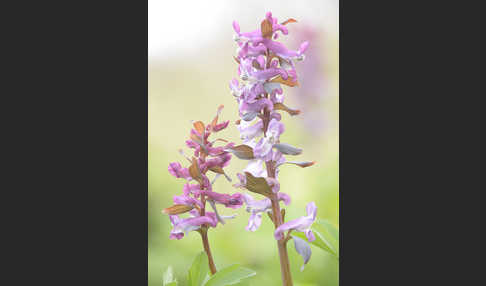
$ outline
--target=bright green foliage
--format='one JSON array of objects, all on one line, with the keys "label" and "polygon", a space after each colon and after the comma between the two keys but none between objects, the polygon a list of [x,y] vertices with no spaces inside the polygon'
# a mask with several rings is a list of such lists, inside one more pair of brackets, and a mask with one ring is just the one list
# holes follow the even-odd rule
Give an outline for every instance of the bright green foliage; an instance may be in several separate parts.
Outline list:
[{"label": "bright green foliage", "polygon": [[203,285],[204,281],[205,281],[209,271],[208,260],[206,253],[202,250],[196,257],[190,269],[189,268],[188,279],[188,285],[193,286],[199,286]]},{"label": "bright green foliage", "polygon": [[250,269],[245,268],[238,265],[239,264],[235,264],[220,270],[211,277],[203,286],[219,286],[234,285],[238,283],[242,282],[242,280],[256,275],[256,272]]}]

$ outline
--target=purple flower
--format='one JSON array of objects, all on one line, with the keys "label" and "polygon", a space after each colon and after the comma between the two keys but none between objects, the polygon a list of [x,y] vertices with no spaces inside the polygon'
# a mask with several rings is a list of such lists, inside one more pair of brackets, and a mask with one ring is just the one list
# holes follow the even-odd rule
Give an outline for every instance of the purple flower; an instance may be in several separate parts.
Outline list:
[{"label": "purple flower", "polygon": [[274,233],[275,239],[280,240],[284,238],[284,232],[289,230],[293,230],[301,232],[304,232],[309,242],[315,241],[315,237],[311,229],[311,226],[315,220],[317,208],[314,202],[309,202],[306,207],[307,215],[294,220],[289,221],[281,225],[276,229]]},{"label": "purple flower", "polygon": [[263,122],[259,119],[254,125],[250,122],[245,121],[241,121],[239,125],[238,124],[238,129],[240,133],[240,137],[242,138],[245,143],[256,137],[260,136],[263,132]]},{"label": "purple flower", "polygon": [[196,195],[199,196],[199,192],[201,191],[200,186],[199,184],[194,184],[186,183],[183,187],[183,191],[184,195],[194,194],[198,194]]},{"label": "purple flower", "polygon": [[[174,196],[173,201],[175,205],[164,210],[165,213],[170,215],[170,220],[173,226],[170,236],[171,239],[181,239],[187,232],[198,229],[203,225],[210,227],[216,227],[218,222],[224,223],[223,216],[219,215],[215,205],[217,203],[233,209],[241,207],[243,203],[242,195],[238,193],[232,195],[213,192],[212,185],[217,178],[222,174],[230,181],[232,180],[226,173],[223,168],[227,167],[230,162],[232,155],[226,151],[234,146],[234,143],[219,138],[212,141],[208,140],[211,134],[225,129],[228,125],[230,121],[218,122],[218,118],[223,107],[222,104],[218,109],[217,114],[209,124],[205,124],[201,121],[193,122],[193,127],[190,131],[190,139],[185,142],[189,148],[194,149],[194,157],[190,158],[186,157],[183,151],[179,149],[179,153],[188,160],[190,165],[188,167],[184,167],[178,162],[169,163],[168,169],[169,173],[177,178],[183,178],[189,181],[183,187],[183,194]],[[206,211],[206,199],[207,199],[215,212],[210,212]],[[210,170],[215,175],[212,183],[208,177]],[[190,217],[186,218],[182,218],[178,216],[185,213],[189,211]],[[226,143],[224,146],[216,146],[220,140]],[[231,86],[236,85],[239,89],[237,80]],[[204,212],[205,216],[201,216]]]},{"label": "purple flower", "polygon": [[188,195],[182,195],[180,196],[174,196],[173,198],[173,202],[176,204],[181,204],[190,206],[194,206],[196,205],[201,208],[203,208],[204,207],[202,203],[198,200]]},{"label": "purple flower", "polygon": [[279,142],[280,135],[284,132],[285,128],[283,124],[276,119],[272,119],[269,124],[266,134],[266,137],[261,138],[254,148],[254,157],[263,159],[266,161],[271,160],[271,154],[270,152],[274,144]]},{"label": "purple flower", "polygon": [[[252,196],[248,194],[243,194],[243,199],[246,205],[246,211],[251,213],[248,224],[246,230],[253,232],[257,230],[261,224],[262,214],[264,212],[271,211],[271,207],[272,207],[270,199],[266,198],[261,200],[254,200]],[[278,196],[279,201],[284,201],[285,206],[286,205],[290,204],[290,198],[287,194],[279,192],[277,198]]]},{"label": "purple flower", "polygon": [[247,165],[247,167],[242,171],[244,172],[248,172],[252,174],[253,176],[258,177],[267,177],[267,172],[264,166],[265,162],[263,160],[259,159],[253,159],[255,160],[250,160],[250,161]]},{"label": "purple flower", "polygon": [[173,227],[170,234],[170,239],[180,239],[190,231],[192,231],[200,229],[201,225],[207,224],[211,227],[216,227],[218,221],[216,217],[215,213],[210,212],[206,212],[205,216],[201,216],[197,210],[190,211],[191,217],[187,218],[181,218],[177,215],[171,215],[170,217],[171,223]]},{"label": "purple flower", "polygon": [[180,178],[191,179],[191,177],[189,173],[187,168],[182,168],[182,166],[177,162],[172,162],[174,163],[170,163],[168,169],[170,174],[176,177],[176,178]]},{"label": "purple flower", "polygon": [[224,205],[226,207],[236,209],[242,206],[243,203],[242,194],[238,193],[236,193],[232,195],[227,194],[223,194],[215,192],[204,190],[200,193],[205,195],[210,199],[216,202],[217,203]]},{"label": "purple flower", "polygon": [[[301,111],[289,107],[284,104],[285,97],[283,93],[282,85],[286,85],[291,87],[299,85],[296,69],[295,62],[304,60],[304,54],[308,48],[310,42],[303,40],[297,50],[288,49],[284,44],[275,41],[279,35],[288,35],[286,24],[297,21],[293,19],[289,19],[281,23],[269,11],[261,23],[260,28],[247,33],[241,32],[239,24],[234,20],[233,25],[236,34],[234,38],[238,45],[235,59],[238,63],[238,74],[242,80],[241,85],[235,78],[231,81],[230,86],[231,92],[238,104],[240,118],[237,122],[241,138],[246,146],[250,147],[252,151],[251,155],[238,158],[251,159],[244,171],[245,175],[237,173],[239,182],[233,185],[239,188],[245,188],[256,193],[263,194],[266,198],[259,200],[254,200],[252,196],[243,193],[243,199],[246,205],[246,210],[251,213],[246,230],[256,231],[261,224],[263,212],[272,212],[272,199],[283,200],[287,206],[290,202],[290,196],[280,192],[280,184],[278,180],[279,167],[286,162],[285,154],[293,156],[301,154],[302,150],[289,144],[280,142],[280,137],[285,130],[280,112],[287,112],[290,116],[298,115]],[[309,242],[315,240],[314,235],[310,228],[316,217],[316,204],[312,202],[307,205],[307,216],[302,217],[282,224],[276,228],[274,235],[277,240],[284,239],[284,232],[292,230],[304,232]],[[295,236],[294,243],[297,251],[304,259],[304,265],[309,261],[311,254],[310,247],[306,241]],[[314,162],[290,162],[301,167],[312,166]],[[262,178],[264,178],[273,193],[269,193]]]}]

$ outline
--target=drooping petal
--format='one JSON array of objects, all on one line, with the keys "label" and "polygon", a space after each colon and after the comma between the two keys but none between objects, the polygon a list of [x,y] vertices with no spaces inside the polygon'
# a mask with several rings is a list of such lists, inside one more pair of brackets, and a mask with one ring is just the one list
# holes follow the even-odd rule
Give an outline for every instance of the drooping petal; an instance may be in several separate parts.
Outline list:
[{"label": "drooping petal", "polygon": [[296,236],[292,236],[292,237],[294,241],[294,246],[296,250],[302,257],[304,261],[304,262],[300,270],[303,271],[306,264],[307,264],[311,257],[312,252],[311,251],[310,245],[304,240]]}]

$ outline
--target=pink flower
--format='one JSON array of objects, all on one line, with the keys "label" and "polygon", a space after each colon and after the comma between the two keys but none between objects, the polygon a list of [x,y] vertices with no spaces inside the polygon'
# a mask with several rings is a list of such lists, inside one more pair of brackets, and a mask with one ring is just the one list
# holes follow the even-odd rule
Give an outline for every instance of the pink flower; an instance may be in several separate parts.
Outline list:
[{"label": "pink flower", "polygon": [[[299,85],[294,61],[301,61],[305,59],[305,53],[310,43],[304,39],[297,50],[288,49],[284,44],[275,41],[280,34],[287,35],[288,31],[286,24],[296,22],[293,18],[281,23],[269,11],[261,23],[260,28],[247,33],[241,32],[239,24],[234,20],[233,27],[236,33],[235,38],[238,45],[237,50],[238,74],[242,80],[241,84],[234,78],[230,84],[231,92],[238,104],[240,118],[238,128],[241,137],[246,145],[252,149],[252,156],[237,156],[244,159],[251,159],[243,172],[260,178],[247,186],[250,190],[263,194],[269,197],[262,200],[256,201],[249,195],[243,193],[243,198],[247,207],[247,211],[251,213],[246,229],[250,231],[256,231],[261,224],[263,212],[272,212],[272,200],[275,195],[286,204],[290,204],[290,196],[280,192],[280,184],[278,180],[279,167],[286,162],[302,167],[312,166],[315,162],[304,162],[286,161],[285,155],[295,156],[301,154],[303,150],[289,144],[280,142],[280,136],[285,130],[284,125],[280,122],[282,118],[281,112],[286,111],[290,116],[298,115],[300,111],[286,106],[284,102],[285,98],[281,84],[292,87]],[[307,205],[307,216],[302,217],[282,224],[276,229],[274,235],[277,240],[283,239],[286,231],[294,230],[304,232],[309,242],[316,239],[310,228],[316,218],[316,204],[312,202]],[[304,260],[304,265],[310,260],[311,250],[308,242],[298,237],[293,236],[295,248]],[[247,184],[247,175],[236,173],[239,180],[234,186],[240,188],[246,188]],[[261,178],[265,179],[273,194],[269,195],[267,190],[260,190],[255,186],[263,183]]]},{"label": "pink flower", "polygon": [[201,191],[200,186],[199,184],[194,184],[186,183],[183,187],[183,191],[184,195],[194,194],[198,194],[196,195],[199,196],[199,192]]},{"label": "pink flower", "polygon": [[[199,229],[203,224],[215,228],[218,222],[224,223],[224,216],[220,216],[214,203],[218,203],[233,209],[241,207],[243,203],[241,194],[237,193],[232,195],[213,192],[212,187],[213,182],[222,174],[230,181],[232,180],[226,173],[223,168],[227,167],[232,157],[226,150],[234,146],[234,143],[219,138],[209,142],[209,138],[212,133],[218,132],[228,127],[229,121],[217,122],[223,106],[220,106],[215,117],[209,124],[205,124],[201,121],[193,122],[193,127],[190,132],[190,139],[185,142],[189,148],[194,149],[194,157],[190,158],[186,157],[181,149],[179,153],[189,161],[189,167],[184,167],[178,162],[169,163],[168,169],[169,173],[177,178],[183,178],[189,181],[183,187],[183,194],[174,196],[173,201],[175,205],[166,209],[170,216],[170,220],[173,226],[170,236],[171,239],[181,239],[187,232]],[[206,211],[206,198],[215,212],[210,212]],[[189,211],[190,218],[181,218],[179,215]],[[212,183],[208,177],[209,171],[215,175]],[[216,146],[220,140],[226,143],[224,146]],[[238,81],[232,83],[238,88]],[[190,207],[185,209],[184,205]],[[206,215],[201,216],[202,212]]]},{"label": "pink flower", "polygon": [[310,202],[306,207],[307,215],[294,220],[289,221],[281,225],[276,229],[274,233],[275,239],[280,240],[284,238],[284,232],[289,230],[293,230],[301,232],[304,232],[309,242],[315,241],[315,237],[311,229],[311,227],[316,218],[317,207],[314,202]]},{"label": "pink flower", "polygon": [[204,207],[202,203],[198,200],[188,195],[182,195],[180,196],[174,196],[173,198],[173,202],[176,204],[181,204],[191,206],[195,206],[195,205],[201,208],[203,208]]},{"label": "pink flower", "polygon": [[191,177],[189,173],[187,168],[182,168],[182,166],[177,162],[172,162],[174,163],[170,163],[168,169],[170,174],[176,177],[176,178],[180,178],[191,179]]},{"label": "pink flower", "polygon": [[181,218],[177,215],[171,215],[170,217],[171,223],[173,227],[170,234],[170,239],[180,239],[190,231],[192,231],[200,229],[201,225],[207,224],[211,227],[216,227],[218,221],[216,217],[215,213],[210,212],[206,212],[205,216],[200,216],[198,211],[194,210],[190,212],[191,216],[190,218]]},{"label": "pink flower", "polygon": [[236,193],[232,195],[227,194],[223,194],[215,192],[204,190],[200,193],[205,195],[210,199],[216,202],[217,203],[224,205],[226,207],[236,209],[242,206],[243,203],[242,194],[238,193]]}]

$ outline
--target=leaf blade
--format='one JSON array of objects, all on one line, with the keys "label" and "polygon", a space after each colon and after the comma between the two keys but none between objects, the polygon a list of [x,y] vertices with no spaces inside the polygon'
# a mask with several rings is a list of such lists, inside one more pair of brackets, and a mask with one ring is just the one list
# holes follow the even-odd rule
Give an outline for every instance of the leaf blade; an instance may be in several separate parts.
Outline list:
[{"label": "leaf blade", "polygon": [[245,188],[252,192],[256,193],[261,194],[268,197],[272,194],[272,190],[265,179],[266,178],[259,177],[255,177],[249,172],[244,172],[246,176],[246,183]]},{"label": "leaf blade", "polygon": [[298,155],[302,154],[303,149],[298,148],[286,143],[277,143],[272,146],[282,153],[288,155]]},{"label": "leaf blade", "polygon": [[274,105],[274,109],[276,110],[280,110],[285,111],[291,115],[292,116],[294,116],[300,114],[300,110],[294,109],[292,109],[288,107],[282,103],[275,103]]},{"label": "leaf blade", "polygon": [[203,251],[201,251],[196,257],[190,269],[189,268],[188,278],[188,282],[190,286],[199,286],[203,285],[204,280],[205,280],[209,270],[207,254]]},{"label": "leaf blade", "polygon": [[339,257],[339,230],[332,224],[327,220],[321,219],[317,219],[314,228],[316,228],[321,234],[332,246],[335,250]]},{"label": "leaf blade", "polygon": [[238,264],[234,264],[220,270],[213,275],[203,286],[220,286],[233,285],[239,283],[243,280],[256,275],[256,272],[250,269],[242,267]]},{"label": "leaf blade", "polygon": [[172,206],[164,209],[162,212],[165,214],[172,215],[176,215],[188,212],[193,209],[193,206],[191,206],[180,204],[176,204]]},{"label": "leaf blade", "polygon": [[250,146],[246,145],[240,145],[224,150],[233,154],[240,159],[247,160],[255,159],[254,158],[253,150]]}]

